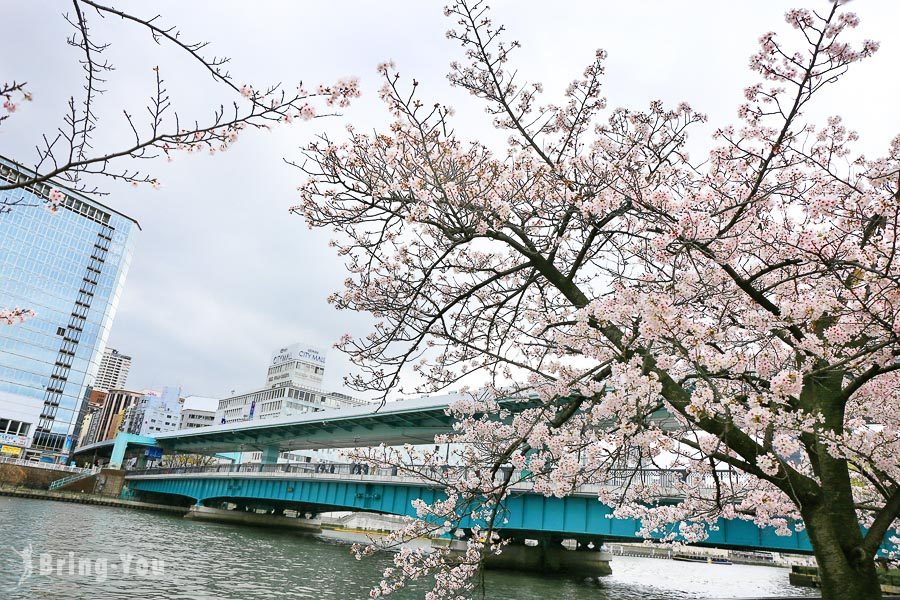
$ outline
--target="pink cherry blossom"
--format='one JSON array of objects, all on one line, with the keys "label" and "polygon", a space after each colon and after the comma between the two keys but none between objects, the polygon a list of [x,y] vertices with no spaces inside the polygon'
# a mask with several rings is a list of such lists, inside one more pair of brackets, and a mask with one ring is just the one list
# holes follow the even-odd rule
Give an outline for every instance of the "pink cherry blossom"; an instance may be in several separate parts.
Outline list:
[{"label": "pink cherry blossom", "polygon": [[[358,458],[438,483],[446,489],[446,500],[413,503],[419,519],[359,555],[418,536],[455,528],[468,517],[485,526],[467,537],[461,563],[443,553],[400,552],[375,592],[379,598],[411,579],[434,575],[434,598],[465,597],[482,554],[503,550],[502,505],[512,492],[522,491],[560,497],[589,489],[619,517],[640,519],[640,535],[674,544],[701,542],[724,518],[745,519],[784,535],[806,529],[824,573],[861,573],[853,594],[877,583],[873,554],[883,539],[897,534],[900,469],[900,213],[897,205],[900,135],[881,156],[861,156],[854,147],[861,136],[837,115],[820,123],[806,120],[827,87],[877,50],[877,43],[848,41],[845,31],[859,22],[837,2],[826,11],[792,10],[782,31],[762,35],[735,123],[715,126],[706,153],[694,160],[686,152],[687,136],[707,119],[687,104],[608,109],[603,94],[604,52],[598,50],[582,74],[560,92],[556,104],[526,77],[526,65],[513,65],[516,47],[481,4],[458,0],[445,9],[455,25],[447,36],[462,45],[464,59],[451,63],[449,81],[481,101],[508,144],[488,145],[481,131],[462,131],[446,103],[422,100],[419,83],[402,79],[390,62],[378,66],[389,123],[371,134],[349,126],[344,140],[325,136],[307,147],[296,213],[335,234],[332,246],[347,264],[345,286],[328,298],[337,309],[370,312],[375,323],[367,335],[338,342],[360,369],[347,383],[382,395],[464,389],[448,411],[455,419],[453,460],[409,449],[369,449]],[[355,87],[347,82],[318,90],[323,95],[353,96]],[[823,598],[837,598],[841,590],[825,585]]]},{"label": "pink cherry blossom", "polygon": [[0,308],[0,323],[8,325],[12,325],[23,322],[27,319],[36,316],[35,310],[18,308],[8,309]]}]

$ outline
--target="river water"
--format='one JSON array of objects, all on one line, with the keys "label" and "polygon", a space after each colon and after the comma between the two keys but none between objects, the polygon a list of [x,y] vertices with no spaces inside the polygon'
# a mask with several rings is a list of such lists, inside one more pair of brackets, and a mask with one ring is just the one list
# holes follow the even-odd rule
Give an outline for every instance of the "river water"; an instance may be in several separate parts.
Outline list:
[{"label": "river water", "polygon": [[[290,598],[323,600],[368,598],[368,590],[391,560],[387,555],[356,561],[347,545],[293,532],[200,522],[157,513],[37,500],[0,497],[0,599],[60,598],[102,600],[123,598],[228,600]],[[613,574],[596,583],[514,572],[488,571],[483,597],[495,600],[534,600],[557,597],[569,600],[669,600],[810,595],[810,591],[790,587],[787,569],[736,565],[708,565],[642,558],[615,557],[612,563]],[[394,594],[394,598],[406,599],[421,598],[426,590],[421,587]]]}]

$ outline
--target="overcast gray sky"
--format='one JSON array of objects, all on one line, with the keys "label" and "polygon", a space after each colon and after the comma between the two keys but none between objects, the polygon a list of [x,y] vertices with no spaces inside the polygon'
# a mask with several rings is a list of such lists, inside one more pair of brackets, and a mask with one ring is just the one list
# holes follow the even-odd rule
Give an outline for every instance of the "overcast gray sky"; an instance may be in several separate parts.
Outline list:
[{"label": "overcast gray sky", "polygon": [[[217,396],[261,386],[270,351],[297,340],[328,347],[343,333],[365,333],[368,317],[333,311],[325,299],[345,279],[342,263],[327,246],[327,232],[310,232],[300,218],[287,213],[302,177],[281,159],[299,156],[296,149],[322,130],[338,135],[347,121],[366,128],[383,128],[389,119],[377,97],[376,63],[393,58],[402,75],[419,79],[423,98],[435,98],[457,107],[457,131],[467,138],[496,139],[483,109],[463,92],[449,88],[445,75],[449,61],[461,58],[460,50],[443,36],[449,25],[438,2],[413,1],[349,2],[338,0],[119,2],[125,9],[150,17],[150,3],[166,23],[178,25],[186,39],[211,41],[210,53],[232,56],[231,70],[239,83],[328,83],[344,76],[360,76],[364,94],[342,117],[295,123],[268,133],[248,133],[223,155],[181,155],[173,163],[157,162],[149,168],[164,184],[156,191],[98,182],[110,195],[104,202],[140,221],[142,228],[109,344],[134,357],[129,388],[181,385],[186,393]],[[675,104],[683,99],[710,116],[710,128],[734,121],[744,86],[754,81],[746,65],[761,32],[792,33],[782,15],[792,5],[828,11],[828,1],[591,1],[502,0],[493,3],[493,14],[524,47],[514,60],[527,79],[543,81],[550,98],[580,74],[598,47],[609,51],[605,89],[610,105],[644,108],[652,98]],[[26,80],[35,97],[0,128],[0,153],[29,164],[40,134],[60,125],[68,96],[81,90],[79,55],[64,42],[71,31],[61,16],[72,4],[60,1],[0,0],[0,80]],[[97,146],[101,150],[123,139],[122,107],[138,114],[154,88],[151,67],[159,64],[182,116],[205,120],[204,109],[230,99],[202,70],[174,50],[155,46],[142,30],[111,19],[100,22],[88,12],[98,41],[111,41],[108,57],[117,66],[100,105],[102,121]],[[881,50],[823,96],[815,115],[842,114],[862,136],[862,147],[871,155],[882,154],[891,138],[899,132],[900,62],[900,3],[893,0],[857,0],[850,6],[863,20],[856,37],[881,40]],[[326,379],[329,388],[339,389],[341,377],[352,365],[331,348]],[[706,138],[694,136],[693,148],[707,148]]]}]

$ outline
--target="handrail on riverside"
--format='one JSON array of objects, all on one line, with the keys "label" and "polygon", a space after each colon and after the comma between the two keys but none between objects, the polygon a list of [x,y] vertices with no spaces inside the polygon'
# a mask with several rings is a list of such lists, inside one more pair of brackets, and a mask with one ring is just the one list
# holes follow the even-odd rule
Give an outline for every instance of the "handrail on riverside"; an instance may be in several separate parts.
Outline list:
[{"label": "handrail on riverside", "polygon": [[[316,463],[280,463],[266,464],[254,463],[175,467],[161,467],[129,471],[129,476],[153,475],[181,475],[227,473],[280,473],[289,474],[364,475],[381,478],[418,477],[425,479],[443,479],[452,475],[457,478],[466,476],[469,467],[422,465],[407,465],[403,467],[376,467],[363,463],[320,462]],[[604,480],[596,482],[602,485],[621,487],[638,484],[659,486],[672,489],[684,484],[699,485],[704,489],[715,489],[717,479],[720,485],[734,485],[746,480],[746,475],[732,470],[716,470],[715,476],[711,473],[689,473],[683,469],[626,469],[611,469]],[[513,481],[523,481],[529,479],[527,472],[516,471]],[[499,475],[504,477],[511,467],[502,467]]]},{"label": "handrail on riverside", "polygon": [[89,469],[85,469],[75,466],[65,465],[61,464],[27,460],[19,458],[0,456],[0,463],[11,464],[22,466],[30,467],[75,473],[81,473],[91,470]]}]

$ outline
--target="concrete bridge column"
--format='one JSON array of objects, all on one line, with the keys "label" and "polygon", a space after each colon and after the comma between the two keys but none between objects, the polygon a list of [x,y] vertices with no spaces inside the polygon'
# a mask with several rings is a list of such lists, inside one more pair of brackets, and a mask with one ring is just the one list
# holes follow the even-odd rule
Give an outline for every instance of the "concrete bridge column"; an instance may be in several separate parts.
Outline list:
[{"label": "concrete bridge column", "polygon": [[121,469],[123,464],[128,444],[128,439],[126,435],[120,433],[116,436],[111,454],[111,457],[108,466],[114,469]]},{"label": "concrete bridge column", "polygon": [[261,449],[261,464],[273,464],[277,463],[279,458],[280,450],[278,446],[266,446]]},{"label": "concrete bridge column", "polygon": [[[563,546],[560,539],[544,537],[538,540],[537,545],[529,545],[523,536],[509,538],[500,555],[485,555],[485,564],[486,568],[555,573],[562,573],[584,577],[598,577],[611,574],[610,560],[611,555],[599,551],[599,544],[595,544],[595,548],[591,549],[582,544],[577,550],[570,550]],[[463,551],[466,543],[460,540],[451,542],[451,549]]]},{"label": "concrete bridge column", "polygon": [[196,505],[191,508],[184,518],[206,521],[235,524],[270,527],[282,529],[286,528],[311,533],[321,533],[321,522],[300,518],[289,518],[281,514],[268,512],[264,514],[256,512],[253,508],[240,505],[234,510],[227,510],[211,507]]},{"label": "concrete bridge column", "polygon": [[612,558],[611,554],[600,551],[600,542],[591,542],[594,548],[589,548],[588,544],[575,541],[575,549],[570,549],[562,545],[562,540],[552,539],[541,545],[544,551],[544,570],[557,573],[567,573],[587,577],[595,577],[608,575],[612,573],[610,562]]},{"label": "concrete bridge column", "polygon": [[151,437],[120,432],[116,435],[108,467],[115,469],[121,469],[126,455],[127,450],[129,445],[137,445],[149,447],[156,447],[156,440]]}]

